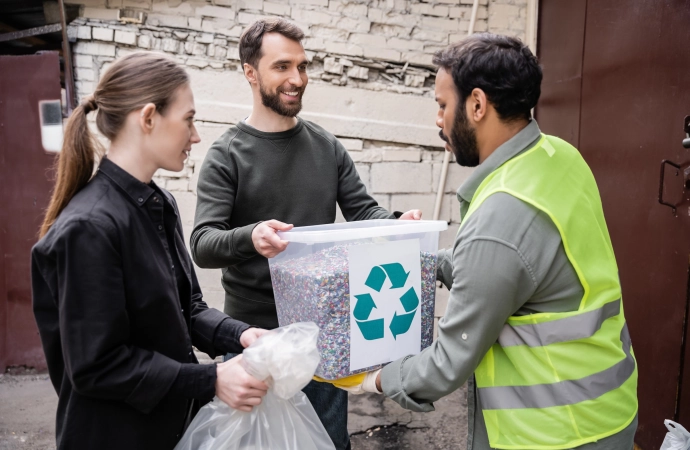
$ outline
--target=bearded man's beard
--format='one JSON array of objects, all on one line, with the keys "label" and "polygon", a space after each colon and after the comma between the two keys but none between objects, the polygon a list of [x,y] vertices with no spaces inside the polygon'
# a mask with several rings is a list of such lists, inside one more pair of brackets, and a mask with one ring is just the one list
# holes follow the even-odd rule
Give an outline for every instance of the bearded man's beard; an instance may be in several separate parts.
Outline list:
[{"label": "bearded man's beard", "polygon": [[289,104],[284,103],[280,97],[281,92],[286,91],[281,87],[276,89],[275,93],[268,92],[264,87],[259,76],[259,86],[262,104],[280,115],[290,117],[295,117],[302,110],[302,96],[305,88],[292,87],[287,92],[298,92],[298,99],[295,103]]},{"label": "bearded man's beard", "polygon": [[459,102],[456,112],[456,122],[453,126],[451,133],[450,139],[444,134],[442,129],[439,133],[441,139],[448,143],[455,156],[457,163],[464,167],[476,167],[479,163],[479,153],[476,135],[476,131],[470,126],[464,106],[464,102]]}]

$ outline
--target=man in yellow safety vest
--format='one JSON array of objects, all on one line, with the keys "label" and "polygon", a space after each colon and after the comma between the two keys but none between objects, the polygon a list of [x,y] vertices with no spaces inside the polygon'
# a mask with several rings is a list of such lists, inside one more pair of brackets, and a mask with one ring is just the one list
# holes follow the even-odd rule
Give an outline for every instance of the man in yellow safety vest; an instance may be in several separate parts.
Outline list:
[{"label": "man in yellow safety vest", "polygon": [[632,449],[637,422],[637,368],[625,319],[617,266],[594,176],[579,152],[567,142],[541,133],[530,112],[539,99],[542,73],[535,55],[516,38],[480,33],[435,54],[434,63],[439,66],[436,78],[437,124],[448,151],[452,151],[460,165],[477,168],[458,190],[462,223],[452,249],[439,252],[438,278],[450,289],[448,308],[438,327],[438,340],[418,355],[405,357],[357,380],[348,390],[380,392],[413,411],[433,411],[432,402],[461,387],[468,379],[469,431],[468,449]]}]

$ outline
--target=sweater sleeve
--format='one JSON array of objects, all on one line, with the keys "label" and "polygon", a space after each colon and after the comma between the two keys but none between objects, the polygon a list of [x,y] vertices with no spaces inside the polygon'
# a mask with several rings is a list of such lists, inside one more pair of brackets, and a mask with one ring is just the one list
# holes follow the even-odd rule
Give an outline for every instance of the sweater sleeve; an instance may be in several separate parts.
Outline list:
[{"label": "sweater sleeve", "polygon": [[359,175],[352,159],[342,144],[336,138],[335,145],[335,150],[338,163],[338,190],[337,201],[346,220],[351,221],[378,219],[395,219],[395,216],[385,209],[379,206],[377,202],[368,194],[366,188]]},{"label": "sweater sleeve", "polygon": [[233,171],[233,166],[228,157],[226,138],[220,138],[210,149],[200,170],[197,189],[197,202],[194,227],[190,240],[191,254],[196,264],[203,268],[226,268],[258,255],[250,236],[257,223],[235,228],[230,225],[237,189],[237,178]]}]

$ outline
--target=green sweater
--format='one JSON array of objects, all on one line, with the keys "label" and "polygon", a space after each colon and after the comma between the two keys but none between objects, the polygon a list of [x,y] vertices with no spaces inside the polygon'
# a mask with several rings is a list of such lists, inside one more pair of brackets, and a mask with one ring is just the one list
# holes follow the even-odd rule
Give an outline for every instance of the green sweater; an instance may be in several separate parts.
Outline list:
[{"label": "green sweater", "polygon": [[273,133],[262,132],[242,122],[228,129],[211,147],[200,170],[195,223],[190,244],[193,259],[200,268],[223,268],[222,282],[225,292],[225,312],[234,318],[264,328],[276,328],[278,324],[273,292],[267,259],[256,252],[250,234],[259,222],[274,219],[299,226],[334,223],[337,203],[347,221],[394,218],[368,194],[347,151],[335,137],[316,124],[299,119],[298,124],[288,131]]}]

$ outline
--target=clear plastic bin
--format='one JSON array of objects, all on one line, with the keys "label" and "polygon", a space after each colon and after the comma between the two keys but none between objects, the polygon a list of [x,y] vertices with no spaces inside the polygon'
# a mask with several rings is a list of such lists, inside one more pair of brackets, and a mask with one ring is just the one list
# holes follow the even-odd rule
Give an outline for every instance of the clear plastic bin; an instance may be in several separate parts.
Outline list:
[{"label": "clear plastic bin", "polygon": [[439,233],[448,228],[445,221],[373,220],[293,228],[290,232],[278,232],[281,238],[290,242],[286,250],[269,261],[280,326],[312,320],[320,327],[318,346],[321,360],[315,375],[331,380],[376,369],[400,357],[418,353],[432,343],[433,333],[437,256]]}]

